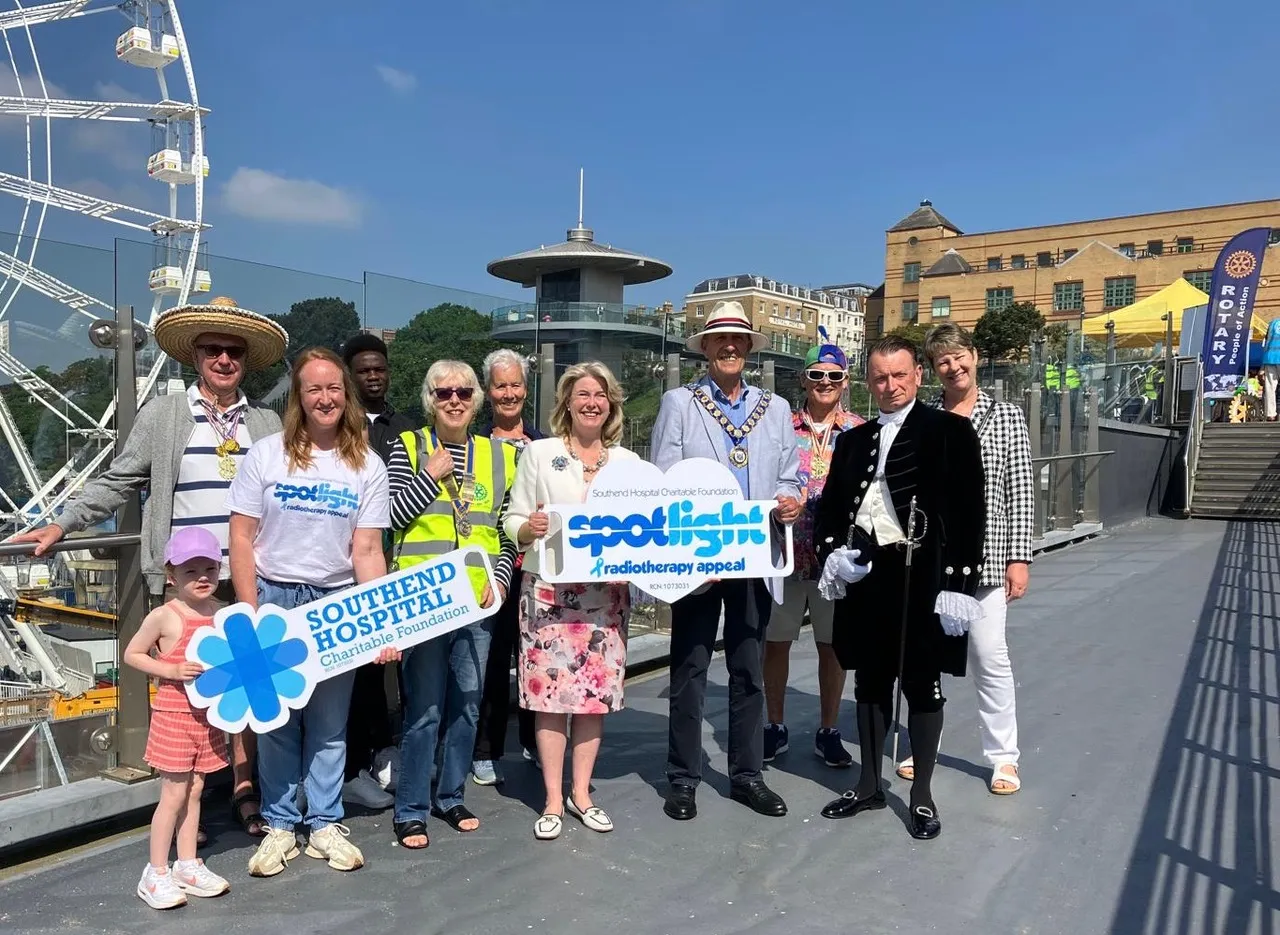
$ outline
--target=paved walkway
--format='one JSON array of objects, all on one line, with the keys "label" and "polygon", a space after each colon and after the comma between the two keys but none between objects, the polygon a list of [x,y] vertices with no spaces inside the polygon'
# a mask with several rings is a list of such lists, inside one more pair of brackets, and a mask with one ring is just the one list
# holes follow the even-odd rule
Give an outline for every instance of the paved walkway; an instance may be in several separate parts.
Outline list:
[{"label": "paved walkway", "polygon": [[[462,836],[433,821],[431,848],[421,855],[393,846],[388,815],[353,815],[349,823],[369,862],[365,870],[343,875],[304,855],[274,880],[252,880],[244,869],[250,845],[216,813],[208,860],[234,883],[230,895],[163,915],[147,908],[131,893],[147,853],[142,832],[0,886],[0,932],[189,932],[444,933],[794,933],[1135,933],[1273,933],[1280,925],[1270,806],[1280,772],[1277,612],[1280,526],[1149,520],[1036,562],[1030,595],[1011,613],[1010,632],[1018,683],[1025,789],[1009,799],[988,795],[980,759],[972,688],[967,681],[949,681],[948,727],[934,790],[945,826],[941,839],[917,844],[904,832],[904,784],[893,779],[890,810],[832,823],[817,814],[825,802],[852,782],[855,771],[828,770],[808,750],[816,707],[815,651],[807,636],[795,649],[788,712],[794,747],[766,772],[792,809],[784,820],[760,819],[726,798],[724,669],[715,670],[705,736],[711,766],[694,823],[674,824],[660,813],[666,736],[664,676],[628,687],[629,710],[609,720],[595,796],[618,824],[606,837],[570,822],[558,843],[536,843],[531,828],[542,797],[536,772],[522,761],[509,762],[503,790],[470,788],[467,802],[486,821],[482,832]],[[851,685],[841,721],[851,734]]]}]

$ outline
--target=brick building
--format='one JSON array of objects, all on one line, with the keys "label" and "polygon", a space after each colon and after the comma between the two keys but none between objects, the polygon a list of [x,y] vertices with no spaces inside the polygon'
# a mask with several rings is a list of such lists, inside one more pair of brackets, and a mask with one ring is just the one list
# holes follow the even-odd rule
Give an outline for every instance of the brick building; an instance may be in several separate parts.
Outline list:
[{"label": "brick building", "polygon": [[802,287],[752,274],[741,274],[700,281],[685,298],[682,311],[686,327],[695,330],[702,328],[713,306],[721,300],[737,300],[742,304],[756,329],[770,336],[777,350],[794,350],[798,353],[817,342],[817,326],[822,323],[836,344],[853,359],[860,358],[864,342],[865,296],[870,290],[861,284],[853,283],[825,288]]},{"label": "brick building", "polygon": [[[1280,242],[1280,199],[997,231],[966,234],[926,201],[887,231],[883,301],[883,331],[891,330],[907,320],[927,325],[948,319],[970,327],[986,312],[1020,301],[1033,302],[1048,320],[1068,321],[1122,307],[1156,292],[1182,276],[1206,292],[1218,252],[1233,235],[1252,227],[1275,227],[1272,243]],[[1265,319],[1280,316],[1280,250],[1270,250],[1265,258],[1256,309]],[[876,317],[881,314],[878,300],[873,310]]]}]

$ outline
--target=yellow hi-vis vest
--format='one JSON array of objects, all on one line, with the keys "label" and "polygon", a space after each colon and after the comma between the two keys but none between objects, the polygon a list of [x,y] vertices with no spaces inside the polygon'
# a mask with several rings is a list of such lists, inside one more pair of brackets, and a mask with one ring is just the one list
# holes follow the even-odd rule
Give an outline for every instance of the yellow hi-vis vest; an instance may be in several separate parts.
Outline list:
[{"label": "yellow hi-vis vest", "polygon": [[1045,364],[1044,375],[1044,384],[1046,389],[1055,390],[1060,389],[1061,383],[1058,367],[1054,363]]},{"label": "yellow hi-vis vest", "polygon": [[[396,533],[394,553],[398,569],[403,569],[465,546],[478,546],[495,558],[501,553],[498,527],[500,506],[514,480],[515,470],[515,446],[494,442],[488,437],[468,436],[473,458],[471,468],[475,478],[475,498],[467,514],[471,524],[471,534],[465,537],[459,536],[456,525],[453,499],[442,483],[439,495],[407,529]],[[414,473],[418,473],[420,453],[424,463],[434,449],[430,433],[420,429],[401,434]],[[467,571],[478,599],[487,580],[483,567],[468,567]],[[499,457],[494,457],[495,448],[499,449]]]}]

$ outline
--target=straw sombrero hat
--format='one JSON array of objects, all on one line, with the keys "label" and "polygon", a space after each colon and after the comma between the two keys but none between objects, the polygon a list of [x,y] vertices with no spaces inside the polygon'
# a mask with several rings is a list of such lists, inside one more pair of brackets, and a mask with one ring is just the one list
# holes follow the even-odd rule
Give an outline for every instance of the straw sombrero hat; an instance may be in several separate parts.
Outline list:
[{"label": "straw sombrero hat", "polygon": [[769,339],[762,333],[753,329],[749,319],[741,303],[735,300],[719,301],[712,309],[706,324],[702,330],[689,337],[686,343],[687,350],[702,353],[702,342],[706,336],[717,333],[740,333],[750,335],[752,339],[751,354],[769,346]]},{"label": "straw sombrero hat", "polygon": [[170,357],[186,365],[193,365],[195,344],[199,335],[207,333],[229,334],[241,337],[247,344],[246,370],[264,370],[284,358],[289,336],[284,328],[266,316],[238,307],[234,299],[218,296],[205,305],[185,305],[165,311],[157,319],[154,328],[155,343]]}]

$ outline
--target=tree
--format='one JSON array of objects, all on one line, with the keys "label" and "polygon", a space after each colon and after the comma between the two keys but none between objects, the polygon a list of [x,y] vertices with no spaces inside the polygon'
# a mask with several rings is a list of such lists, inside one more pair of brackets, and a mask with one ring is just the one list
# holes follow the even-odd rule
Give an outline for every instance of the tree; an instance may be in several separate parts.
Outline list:
[{"label": "tree", "polygon": [[[268,394],[286,372],[288,362],[305,348],[319,346],[338,352],[345,342],[360,331],[361,322],[354,303],[337,297],[316,297],[293,303],[286,314],[268,316],[285,328],[289,335],[286,359],[265,370],[247,374],[243,382],[244,393],[251,398],[260,399]],[[187,374],[189,382],[194,379],[194,372]]]},{"label": "tree", "polygon": [[1000,310],[988,312],[981,317],[974,328],[973,334],[974,342],[982,356],[989,361],[1022,357],[1034,338],[1045,326],[1045,319],[1032,302],[1016,302]]},{"label": "tree", "polygon": [[462,360],[471,365],[483,383],[482,362],[487,353],[504,346],[491,338],[491,318],[472,308],[452,303],[444,303],[419,313],[405,326],[399,329],[389,347],[391,382],[388,397],[394,407],[419,418],[423,415],[421,408],[421,388],[428,368],[436,361],[446,359]]},{"label": "tree", "polygon": [[891,330],[888,334],[904,338],[912,342],[916,347],[922,351],[925,338],[929,330],[928,326],[915,322],[903,324]]}]

